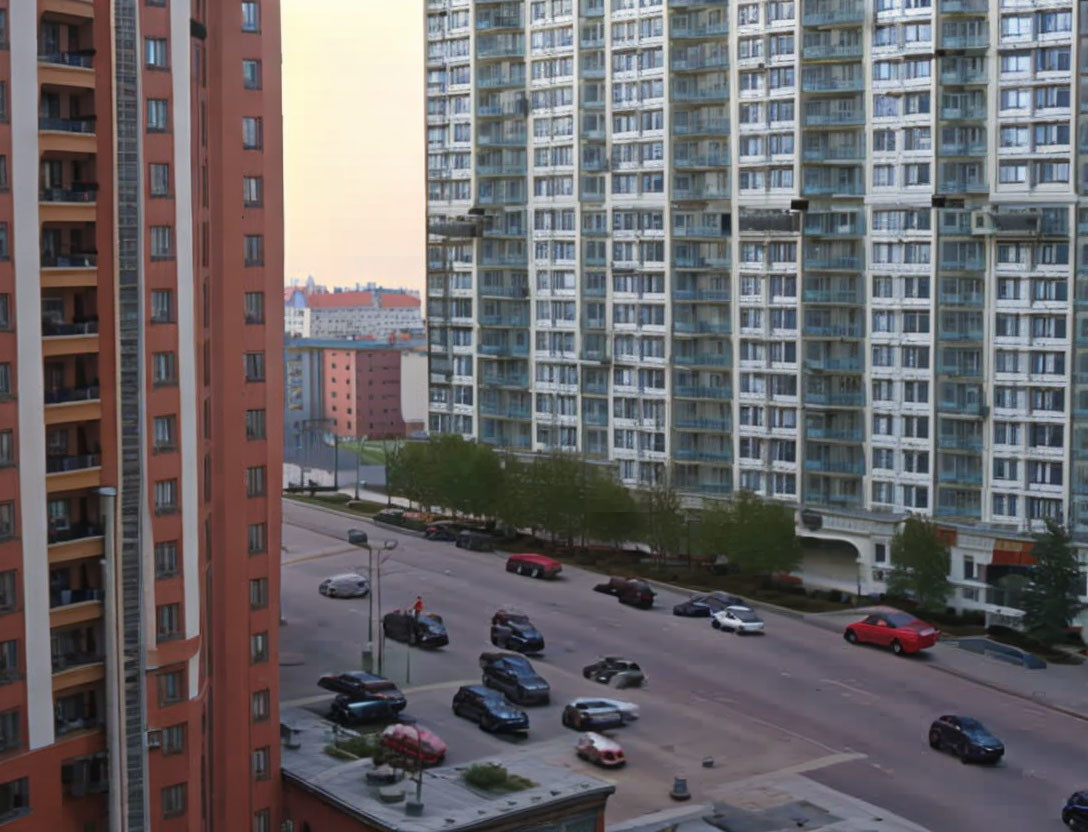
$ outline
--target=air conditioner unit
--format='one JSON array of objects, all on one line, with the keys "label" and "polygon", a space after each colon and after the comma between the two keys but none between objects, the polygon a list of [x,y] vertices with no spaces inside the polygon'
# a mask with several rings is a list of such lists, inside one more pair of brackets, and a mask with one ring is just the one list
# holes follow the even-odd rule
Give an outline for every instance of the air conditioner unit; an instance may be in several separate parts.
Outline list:
[{"label": "air conditioner unit", "polygon": [[147,732],[147,747],[150,749],[156,749],[161,747],[161,730],[151,730]]},{"label": "air conditioner unit", "polygon": [[971,233],[974,235],[989,235],[993,234],[995,230],[995,226],[992,213],[988,210],[977,210],[971,212]]}]

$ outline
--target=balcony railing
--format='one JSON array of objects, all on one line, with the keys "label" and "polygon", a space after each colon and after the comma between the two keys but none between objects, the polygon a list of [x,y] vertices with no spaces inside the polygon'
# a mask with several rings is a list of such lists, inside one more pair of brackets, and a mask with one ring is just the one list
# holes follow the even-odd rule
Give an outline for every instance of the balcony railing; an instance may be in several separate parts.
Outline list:
[{"label": "balcony railing", "polygon": [[479,321],[482,326],[504,327],[524,327],[529,325],[529,319],[527,315],[513,315],[493,314],[491,315],[481,315]]},{"label": "balcony railing", "polygon": [[732,365],[732,360],[730,356],[721,354],[709,353],[697,353],[693,355],[688,355],[678,354],[673,357],[673,363],[677,365],[684,366],[727,367]]},{"label": "balcony railing", "polygon": [[805,324],[803,331],[805,336],[818,337],[847,338],[858,338],[863,337],[863,327],[859,324],[820,325],[812,324]]},{"label": "balcony railing", "polygon": [[730,386],[703,386],[679,385],[675,387],[675,396],[683,398],[705,398],[712,399],[727,400],[732,397],[732,390]]},{"label": "balcony railing", "polygon": [[99,330],[99,325],[98,320],[75,323],[58,323],[51,321],[42,321],[42,337],[48,337],[71,336],[90,335],[97,334]]},{"label": "balcony railing", "polygon": [[805,432],[805,437],[811,439],[838,441],[860,442],[864,440],[864,432],[861,427],[845,428],[806,427]]},{"label": "balcony railing", "polygon": [[831,78],[816,77],[802,79],[802,91],[809,92],[861,91],[864,87],[863,79],[859,78]]},{"label": "balcony railing", "polygon": [[39,63],[54,64],[85,68],[93,68],[93,53],[81,52],[54,52],[52,53],[39,53],[38,58]]},{"label": "balcony railing", "polygon": [[809,370],[826,371],[860,371],[862,368],[862,362],[860,358],[821,358],[817,359],[804,359],[804,367]]},{"label": "balcony railing", "polygon": [[804,26],[816,26],[860,23],[864,21],[864,7],[860,4],[856,5],[803,12],[802,20]]},{"label": "balcony railing", "polygon": [[674,39],[687,39],[715,37],[728,34],[729,28],[727,21],[719,21],[714,23],[696,24],[685,23],[673,26],[669,35]]},{"label": "balcony railing", "polygon": [[81,454],[77,455],[59,455],[46,457],[46,473],[57,473],[81,470],[97,467],[101,465],[101,458],[99,454]]},{"label": "balcony railing", "polygon": [[805,113],[803,122],[808,126],[843,125],[859,125],[864,123],[865,119],[864,111],[860,110],[853,111],[841,111]]},{"label": "balcony railing", "polygon": [[481,344],[478,349],[481,355],[506,357],[513,356],[527,356],[529,351],[527,345],[505,345]]},{"label": "balcony railing", "polygon": [[104,657],[101,651],[66,651],[52,654],[52,669],[53,673],[61,672],[75,667],[103,662]]},{"label": "balcony railing", "polygon": [[864,186],[862,182],[852,183],[815,183],[807,182],[802,185],[802,195],[809,196],[855,196],[864,194]]},{"label": "balcony railing", "polygon": [[730,334],[732,331],[732,324],[728,321],[720,321],[716,322],[704,321],[673,321],[673,332],[691,334],[695,333],[700,334]]},{"label": "balcony railing", "polygon": [[845,146],[810,148],[804,149],[802,155],[804,161],[817,162],[846,161],[859,161],[864,159],[864,152],[862,148],[856,145],[845,145]]},{"label": "balcony railing", "polygon": [[728,302],[730,299],[730,294],[728,290],[675,289],[672,293],[673,300],[684,301],[695,301],[693,300],[705,301]]},{"label": "balcony railing", "polygon": [[855,460],[843,459],[839,460],[829,459],[816,459],[806,458],[804,462],[804,470],[825,473],[848,474],[860,475],[865,473],[865,465],[864,460]]},{"label": "balcony railing", "polygon": [[690,430],[702,430],[714,432],[730,432],[730,423],[726,420],[720,420],[701,418],[678,418],[674,420],[674,427],[677,429]]},{"label": "balcony railing", "polygon": [[943,449],[960,450],[979,452],[983,449],[983,442],[981,437],[946,435],[939,435],[939,447]]},{"label": "balcony railing", "polygon": [[48,544],[63,543],[75,540],[101,536],[105,533],[103,527],[95,524],[85,523],[71,523],[65,528],[50,528],[47,537]]},{"label": "balcony railing", "polygon": [[803,301],[814,303],[827,303],[856,305],[863,302],[859,293],[855,290],[820,290],[804,289],[802,295]]},{"label": "balcony railing", "polygon": [[674,89],[672,97],[674,101],[681,102],[693,102],[726,101],[729,97],[729,88],[724,86],[713,88],[695,88],[697,89],[686,88]]},{"label": "balcony railing", "polygon": [[691,120],[684,123],[674,123],[672,133],[676,135],[716,134],[729,132],[730,122],[729,118],[707,118]]},{"label": "balcony railing", "polygon": [[803,46],[803,59],[814,59],[861,58],[863,48],[861,42],[854,44],[831,44],[809,45]]},{"label": "balcony railing", "polygon": [[104,590],[93,588],[52,590],[50,594],[50,607],[54,608],[92,601],[102,601],[105,596]]},{"label": "balcony railing", "polygon": [[944,35],[941,39],[941,48],[946,49],[983,48],[988,47],[988,35],[985,33],[978,34]]},{"label": "balcony railing", "polygon": [[39,117],[39,130],[89,134],[95,134],[95,117],[70,118],[48,117]]},{"label": "balcony railing", "polygon": [[44,391],[44,404],[48,405],[72,402],[98,400],[101,396],[100,387],[96,385],[82,387],[64,388]]},{"label": "balcony railing", "polygon": [[102,719],[91,715],[83,715],[81,716],[58,716],[55,720],[55,734],[61,735],[84,730],[94,730],[102,727],[104,723]]},{"label": "balcony railing", "polygon": [[690,56],[674,56],[671,61],[671,69],[680,71],[689,70],[716,69],[728,68],[729,64],[728,55],[724,53]]},{"label": "balcony railing", "polygon": [[74,253],[65,255],[41,254],[41,268],[95,268],[97,263],[97,255],[93,253]]},{"label": "balcony railing", "polygon": [[948,484],[971,485],[976,486],[982,484],[982,475],[981,471],[941,471],[939,474],[939,482]]},{"label": "balcony railing", "polygon": [[824,393],[816,392],[805,392],[804,399],[806,404],[829,406],[856,407],[864,406],[865,397],[863,392]]},{"label": "balcony railing", "polygon": [[511,419],[529,419],[531,415],[529,407],[507,406],[503,406],[486,403],[480,403],[480,414],[485,415]]},{"label": "balcony railing", "polygon": [[733,490],[731,483],[702,483],[698,482],[692,483],[679,482],[676,487],[680,492],[725,496],[731,494]]},{"label": "balcony railing", "polygon": [[861,269],[861,258],[854,256],[826,257],[816,257],[804,255],[802,261],[803,267],[807,269],[818,270],[847,270],[854,271]]},{"label": "balcony railing", "polygon": [[686,462],[702,462],[723,463],[732,461],[732,453],[725,451],[707,451],[688,449],[678,449],[674,451],[674,457],[677,461]]},{"label": "balcony railing", "polygon": [[87,183],[85,184],[77,184],[70,188],[48,188],[40,190],[39,196],[40,202],[81,203],[94,203],[97,198],[98,183]]}]

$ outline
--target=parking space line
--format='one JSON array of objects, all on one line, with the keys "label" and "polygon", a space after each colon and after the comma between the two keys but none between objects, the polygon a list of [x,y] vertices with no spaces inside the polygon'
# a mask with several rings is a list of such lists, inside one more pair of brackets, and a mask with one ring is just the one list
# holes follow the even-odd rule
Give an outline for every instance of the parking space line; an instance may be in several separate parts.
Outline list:
[{"label": "parking space line", "polygon": [[820,679],[819,682],[826,684],[834,685],[857,694],[873,698],[877,698],[877,695],[871,692],[853,686],[843,682],[831,679]]}]

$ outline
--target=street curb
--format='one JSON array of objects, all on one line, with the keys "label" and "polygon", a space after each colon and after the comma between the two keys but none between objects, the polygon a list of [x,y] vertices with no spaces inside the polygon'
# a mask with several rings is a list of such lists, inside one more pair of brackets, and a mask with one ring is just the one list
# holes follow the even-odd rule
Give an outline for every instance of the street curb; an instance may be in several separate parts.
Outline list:
[{"label": "street curb", "polygon": [[367,523],[408,535],[422,538],[424,532],[417,531],[393,524],[377,520],[373,516],[349,512],[308,502],[293,500],[289,497],[284,497],[283,500],[290,500],[293,504],[303,506],[342,517]]},{"label": "street curb", "polygon": [[[721,590],[742,599],[747,604],[753,608],[765,609],[784,616],[796,619],[802,619],[810,613],[805,613],[770,603],[754,600],[730,591]],[[641,579],[654,586],[679,593],[696,594],[702,591],[668,583],[654,579]]]},{"label": "street curb", "polygon": [[960,678],[1022,700],[1051,710],[1081,721],[1088,722],[1088,713],[1082,712],[1059,705],[1013,689],[1000,684],[988,681],[974,675],[939,664],[928,664],[926,667]]},{"label": "street curb", "polygon": [[421,538],[423,537],[424,532],[418,531],[382,521],[370,517],[370,522],[374,525],[396,531],[400,533]]}]

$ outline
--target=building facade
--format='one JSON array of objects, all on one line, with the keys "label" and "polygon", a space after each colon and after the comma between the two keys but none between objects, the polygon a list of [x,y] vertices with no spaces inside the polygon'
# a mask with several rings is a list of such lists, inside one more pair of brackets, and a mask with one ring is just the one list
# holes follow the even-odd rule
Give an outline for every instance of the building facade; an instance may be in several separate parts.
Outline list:
[{"label": "building facade", "polygon": [[390,338],[402,333],[422,333],[421,298],[405,291],[375,288],[363,291],[306,291],[296,288],[285,289],[285,332],[293,338]]},{"label": "building facade", "polygon": [[[998,540],[1018,539],[1053,517],[1088,537],[1088,315],[1080,308],[1082,272],[1088,269],[1087,105],[1078,97],[1088,6],[1068,0],[760,0],[551,0],[543,2],[428,0],[426,18],[430,430],[459,433],[508,449],[577,451],[613,460],[628,485],[668,481],[690,495],[716,497],[747,489],[850,525],[920,513]],[[877,532],[857,530],[859,589],[880,590]],[[957,603],[984,603],[966,577]]]},{"label": "building facade", "polygon": [[13,830],[271,830],[279,823],[276,632],[280,517],[278,481],[281,461],[282,201],[279,17],[277,0],[211,3],[201,0],[0,0],[0,516],[0,819]]}]

